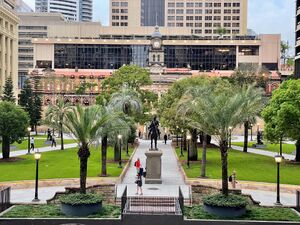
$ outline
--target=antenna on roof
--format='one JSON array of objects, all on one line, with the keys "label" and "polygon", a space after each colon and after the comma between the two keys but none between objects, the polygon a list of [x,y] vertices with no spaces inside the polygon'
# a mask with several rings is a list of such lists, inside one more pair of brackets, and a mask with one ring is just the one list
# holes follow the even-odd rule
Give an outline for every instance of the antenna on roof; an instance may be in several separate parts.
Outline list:
[{"label": "antenna on roof", "polygon": [[158,15],[156,11],[156,26],[158,26]]}]

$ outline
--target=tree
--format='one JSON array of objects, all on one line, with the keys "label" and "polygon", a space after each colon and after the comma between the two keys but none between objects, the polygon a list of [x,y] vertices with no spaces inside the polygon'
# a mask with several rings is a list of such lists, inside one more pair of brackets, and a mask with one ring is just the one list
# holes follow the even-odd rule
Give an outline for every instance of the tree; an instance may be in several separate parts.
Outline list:
[{"label": "tree", "polygon": [[224,195],[228,195],[228,147],[229,127],[235,128],[238,125],[243,122],[245,117],[243,107],[245,103],[243,98],[243,94],[236,92],[233,86],[228,88],[225,86],[222,88],[215,88],[215,84],[209,84],[212,86],[206,90],[205,95],[190,99],[193,101],[191,101],[193,112],[189,118],[189,125],[206,133],[210,135],[214,135],[218,142],[221,155],[222,167],[222,192]]},{"label": "tree", "polygon": [[61,142],[61,150],[64,150],[64,145],[63,130],[67,112],[70,111],[71,107],[68,103],[65,103],[63,99],[59,99],[56,105],[52,105],[47,109],[46,116],[46,122],[59,130],[60,134]]},{"label": "tree", "polygon": [[76,89],[75,93],[78,95],[82,95],[86,94],[87,90],[91,90],[94,87],[98,85],[95,83],[89,83],[85,81],[84,82],[80,84],[80,85],[76,87]]},{"label": "tree", "polygon": [[32,87],[32,86],[29,80],[27,79],[24,84],[23,88],[21,91],[20,97],[19,100],[19,105],[29,114],[30,120],[30,124],[36,131],[36,128],[38,124],[41,119],[42,103],[39,95],[38,94],[33,92]]},{"label": "tree", "polygon": [[300,162],[300,104],[300,80],[288,80],[283,83],[279,88],[273,92],[272,97],[269,103],[262,113],[262,116],[265,122],[265,137],[272,142],[279,142],[280,138],[285,137],[290,138],[296,140],[296,156],[295,161]]},{"label": "tree", "polygon": [[286,62],[289,57],[288,54],[290,47],[288,41],[287,42],[281,41],[281,59],[283,59],[283,64],[286,65]]},{"label": "tree", "polygon": [[218,27],[217,29],[217,33],[221,39],[227,32],[227,29],[223,27]]},{"label": "tree", "polygon": [[66,113],[66,118],[65,127],[77,140],[79,144],[79,149],[77,153],[80,160],[80,187],[81,193],[85,194],[86,192],[87,165],[88,159],[90,156],[90,145],[99,139],[101,135],[100,130],[104,127],[108,120],[112,119],[113,115],[109,115],[101,106],[97,106],[83,107],[78,105]]},{"label": "tree", "polygon": [[8,77],[5,82],[5,83],[2,99],[3,101],[7,101],[10,102],[15,103],[16,99],[14,95],[13,88],[13,82],[11,77]]},{"label": "tree", "polygon": [[10,144],[16,141],[21,141],[21,140],[27,133],[27,128],[29,124],[29,119],[28,115],[21,107],[17,106],[13,103],[4,101],[0,103],[0,135],[2,138],[2,154],[4,159],[8,159],[10,156]]}]

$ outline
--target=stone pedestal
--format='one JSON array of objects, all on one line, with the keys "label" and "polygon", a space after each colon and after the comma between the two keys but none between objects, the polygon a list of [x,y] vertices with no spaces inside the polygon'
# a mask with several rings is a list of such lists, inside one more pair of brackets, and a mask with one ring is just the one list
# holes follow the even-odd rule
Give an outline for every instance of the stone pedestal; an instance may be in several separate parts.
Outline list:
[{"label": "stone pedestal", "polygon": [[162,184],[161,173],[162,169],[162,165],[161,158],[163,153],[159,150],[153,150],[151,149],[145,153],[146,157],[147,157],[146,162],[146,173],[145,184]]}]

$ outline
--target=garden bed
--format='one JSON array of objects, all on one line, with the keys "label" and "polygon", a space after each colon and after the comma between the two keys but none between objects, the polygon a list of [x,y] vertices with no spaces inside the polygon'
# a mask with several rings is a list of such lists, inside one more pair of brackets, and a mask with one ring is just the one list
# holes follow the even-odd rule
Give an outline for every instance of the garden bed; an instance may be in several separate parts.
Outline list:
[{"label": "garden bed", "polygon": [[[300,217],[293,209],[289,208],[283,208],[267,207],[253,206],[249,206],[248,208],[247,206],[246,214],[243,216],[238,218],[238,220],[245,220],[266,221],[295,221],[300,222]],[[189,219],[203,219],[216,220],[220,219],[225,220],[231,220],[235,218],[223,218],[211,215],[211,214],[205,212],[204,209],[203,205],[196,205],[198,206],[186,207],[185,207],[184,211],[184,215]]]},{"label": "garden bed", "polygon": [[[2,214],[1,218],[72,218],[72,217],[64,215],[61,211],[61,205],[56,205],[53,204],[49,205],[16,205],[14,206],[3,215]],[[121,214],[121,212],[120,207],[113,205],[104,205],[101,210],[97,213],[86,217],[87,218],[119,218]]]}]

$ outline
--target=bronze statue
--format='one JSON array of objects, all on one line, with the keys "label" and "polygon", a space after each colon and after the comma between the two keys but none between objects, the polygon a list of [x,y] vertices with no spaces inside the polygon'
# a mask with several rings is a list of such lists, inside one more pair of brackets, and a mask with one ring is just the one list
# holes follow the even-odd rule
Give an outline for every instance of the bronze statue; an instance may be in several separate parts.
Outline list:
[{"label": "bronze statue", "polygon": [[149,129],[149,133],[148,138],[150,135],[151,139],[151,149],[153,149],[153,140],[155,145],[155,150],[158,150],[157,145],[157,140],[160,135],[160,131],[158,127],[159,127],[159,122],[157,120],[156,115],[151,122],[151,123],[148,129]]}]

